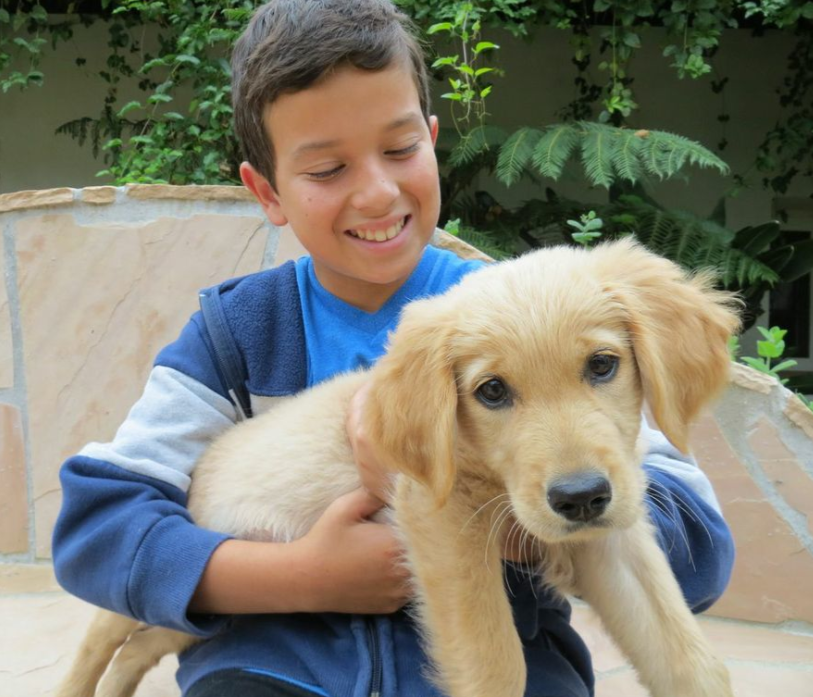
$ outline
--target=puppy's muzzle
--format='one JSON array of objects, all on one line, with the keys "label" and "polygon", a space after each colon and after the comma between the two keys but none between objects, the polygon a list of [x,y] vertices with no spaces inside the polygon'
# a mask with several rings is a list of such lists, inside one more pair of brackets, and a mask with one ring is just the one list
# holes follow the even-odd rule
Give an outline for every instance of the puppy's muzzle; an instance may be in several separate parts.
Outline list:
[{"label": "puppy's muzzle", "polygon": [[596,520],[604,513],[612,498],[612,488],[610,482],[604,476],[593,473],[584,473],[560,478],[554,481],[548,489],[547,498],[550,507],[559,515],[572,522],[590,522]]}]

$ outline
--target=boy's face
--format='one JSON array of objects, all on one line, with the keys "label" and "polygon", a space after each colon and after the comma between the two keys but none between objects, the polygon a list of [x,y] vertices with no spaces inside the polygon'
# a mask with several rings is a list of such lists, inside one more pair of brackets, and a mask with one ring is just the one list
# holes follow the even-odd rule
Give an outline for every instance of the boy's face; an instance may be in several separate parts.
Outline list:
[{"label": "boy's face", "polygon": [[440,205],[439,180],[434,148],[438,122],[433,116],[428,126],[422,115],[418,94],[409,67],[398,64],[374,73],[345,66],[312,88],[282,96],[266,108],[264,120],[273,142],[276,160],[276,189],[245,162],[241,169],[243,181],[259,200],[271,222],[277,225],[289,224],[312,258],[317,278],[326,289],[346,301],[369,312],[377,309],[397,290],[414,269],[437,224]]}]

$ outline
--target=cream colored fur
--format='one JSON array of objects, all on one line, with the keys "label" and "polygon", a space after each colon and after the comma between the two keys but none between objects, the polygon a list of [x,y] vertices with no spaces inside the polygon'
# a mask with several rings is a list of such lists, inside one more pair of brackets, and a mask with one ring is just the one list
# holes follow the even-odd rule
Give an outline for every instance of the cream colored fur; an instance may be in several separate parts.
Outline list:
[{"label": "cream colored fur", "polygon": [[[243,537],[290,541],[304,534],[332,500],[360,485],[344,428],[350,397],[365,379],[373,383],[363,420],[379,455],[397,473],[393,495],[394,523],[401,534],[415,582],[419,620],[440,687],[451,697],[522,697],[527,669],[503,584],[500,554],[505,535],[519,534],[534,541],[546,582],[562,592],[577,594],[590,603],[654,697],[732,697],[726,666],[716,658],[688,608],[644,513],[644,480],[638,436],[643,398],[647,400],[661,429],[678,448],[687,449],[689,423],[726,383],[729,361],[726,340],[738,325],[730,296],[713,290],[707,278],[688,278],[674,265],[625,240],[588,251],[562,248],[541,251],[481,270],[441,297],[415,302],[406,310],[387,354],[370,373],[346,375],[307,392],[234,429],[215,443],[196,468],[188,506],[198,524]],[[58,696],[88,697],[119,646],[123,646],[96,694],[111,697],[131,695],[143,673],[167,652],[183,650],[196,639],[100,611]],[[612,483],[612,500],[597,525],[571,523],[548,506],[547,489],[556,478],[587,471],[601,473]],[[621,361],[614,380],[596,385],[586,378],[587,363],[595,353],[613,354]],[[498,409],[487,408],[475,395],[479,386],[497,376],[511,389],[512,403]]]}]

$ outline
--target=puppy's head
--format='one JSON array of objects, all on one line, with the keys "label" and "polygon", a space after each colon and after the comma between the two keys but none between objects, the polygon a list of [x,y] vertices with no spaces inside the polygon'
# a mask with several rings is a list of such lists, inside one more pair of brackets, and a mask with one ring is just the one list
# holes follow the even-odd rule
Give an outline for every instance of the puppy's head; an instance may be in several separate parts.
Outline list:
[{"label": "puppy's head", "polygon": [[641,514],[644,483],[637,446],[643,398],[648,401],[659,426],[676,447],[686,451],[689,423],[727,382],[729,359],[726,340],[738,326],[730,295],[713,290],[707,277],[687,277],[677,266],[626,240],[585,251],[564,247],[539,251],[477,272],[441,297],[415,303],[406,310],[387,354],[376,369],[367,413],[370,434],[383,459],[403,473],[425,484],[441,506],[461,476],[487,484],[481,489],[508,493],[516,519],[539,539],[550,542],[587,537],[606,527],[627,527]]}]

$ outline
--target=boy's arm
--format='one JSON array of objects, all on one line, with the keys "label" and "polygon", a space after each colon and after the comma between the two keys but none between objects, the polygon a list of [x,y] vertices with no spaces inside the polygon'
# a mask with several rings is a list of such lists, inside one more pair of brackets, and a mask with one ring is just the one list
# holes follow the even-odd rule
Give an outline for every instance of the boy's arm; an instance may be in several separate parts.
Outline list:
[{"label": "boy's arm", "polygon": [[734,561],[734,543],[729,529],[722,516],[718,502],[709,481],[691,457],[683,455],[660,433],[643,424],[641,433],[650,443],[649,450],[644,460],[644,467],[648,480],[646,496],[650,517],[656,528],[660,545],[666,554],[688,604],[694,612],[701,612],[707,609],[722,595],[729,581]]},{"label": "boy's arm", "polygon": [[208,613],[313,611],[384,612],[399,608],[407,599],[403,568],[392,561],[401,551],[390,529],[366,522],[360,512],[370,505],[357,497],[341,503],[302,540],[292,545],[240,541],[194,526],[186,508],[186,495],[193,466],[213,438],[234,424],[235,409],[222,393],[209,353],[195,320],[186,327],[179,340],[160,354],[141,399],[137,402],[110,444],[91,443],[62,466],[63,504],[53,537],[54,565],[58,580],[68,591],[92,603],[147,622],[201,635],[216,631],[222,621]]},{"label": "boy's arm", "polygon": [[91,443],[62,466],[63,503],[53,537],[54,566],[58,579],[67,590],[95,604],[152,623],[196,633],[209,632],[217,623],[209,618],[187,618],[187,606],[210,555],[228,537],[194,526],[186,509],[186,492],[192,467],[210,440],[233,423],[233,408],[227,400],[184,373],[161,365],[155,367],[140,398],[110,444]]}]

